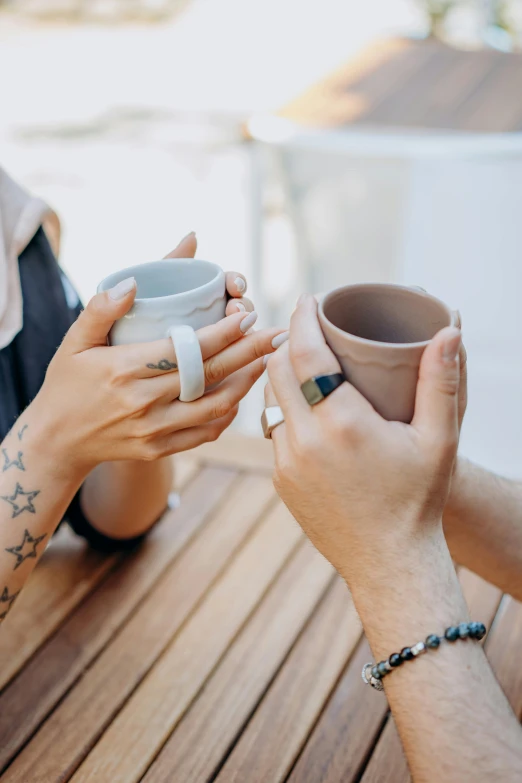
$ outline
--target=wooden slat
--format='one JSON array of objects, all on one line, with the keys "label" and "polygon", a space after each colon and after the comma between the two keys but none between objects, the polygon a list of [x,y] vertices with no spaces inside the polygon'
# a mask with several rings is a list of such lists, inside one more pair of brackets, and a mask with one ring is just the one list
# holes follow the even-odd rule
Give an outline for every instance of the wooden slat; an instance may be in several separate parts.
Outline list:
[{"label": "wooden slat", "polygon": [[63,526],[55,536],[2,627],[0,638],[0,689],[4,688],[22,668],[39,647],[52,635],[70,613],[81,601],[104,577],[117,561],[115,556],[108,557],[89,549],[85,541]]},{"label": "wooden slat", "polygon": [[406,759],[397,731],[395,723],[391,717],[387,723],[360,783],[411,783],[411,778]]},{"label": "wooden slat", "polygon": [[267,783],[278,783],[285,779],[319,715],[347,660],[358,642],[361,632],[360,623],[345,584],[337,578],[332,589],[326,596],[295,646],[266,696],[243,733],[216,780],[220,783]]},{"label": "wooden slat", "polygon": [[244,548],[181,631],[111,725],[73,778],[73,783],[84,783],[95,780],[99,783],[132,783],[139,781],[243,625],[302,538],[302,533],[283,505],[279,504],[252,536]]},{"label": "wooden slat", "polygon": [[274,467],[274,455],[271,441],[261,438],[247,436],[231,432],[227,432],[222,435],[219,441],[206,444],[195,450],[194,454],[202,464],[211,465],[228,466],[236,469],[260,471],[271,475]]},{"label": "wooden slat", "polygon": [[522,101],[520,89],[522,78],[522,55],[492,51],[459,51],[436,41],[391,40],[375,42],[361,54],[281,109],[277,114],[299,125],[321,128],[340,128],[355,124],[369,126],[419,127],[490,132],[505,132],[518,129],[522,121]]},{"label": "wooden slat", "polygon": [[[62,525],[50,544],[33,574],[3,625],[0,637],[0,690],[16,675],[35,652],[56,630],[77,605],[94,589],[119,560],[117,555],[107,556],[90,549],[84,540],[73,533],[66,525]],[[195,457],[180,455],[175,458],[175,489],[179,493],[201,468]]]},{"label": "wooden slat", "polygon": [[457,53],[445,46],[442,51],[437,47],[431,47],[432,55],[427,61],[420,61],[419,68],[413,71],[407,80],[395,89],[389,91],[388,95],[374,110],[370,110],[364,117],[365,124],[382,124],[394,126],[414,126],[422,124],[422,116],[426,111],[430,98],[430,89],[448,77],[457,59]]},{"label": "wooden slat", "polygon": [[174,487],[176,492],[181,492],[196,475],[199,471],[201,466],[199,461],[196,457],[193,452],[179,454],[173,458],[174,468]]},{"label": "wooden slat", "polygon": [[333,576],[333,568],[310,546],[304,545],[297,552],[271,589],[251,620],[238,637],[194,704],[179,725],[143,780],[143,783],[171,783],[174,779],[186,783],[203,783],[212,779],[222,760],[265,691],[302,627],[307,621]]},{"label": "wooden slat", "polygon": [[[100,656],[18,757],[6,774],[6,780],[19,781],[36,780],[55,781],[67,779],[81,763],[100,735],[148,671],[252,530],[275,496],[271,481],[266,477],[247,476],[235,485],[226,502],[201,533],[184,551],[155,587],[141,603],[132,618]],[[49,746],[55,748],[57,752],[48,753]],[[71,727],[64,736],[63,726]]]},{"label": "wooden slat", "polygon": [[468,52],[460,54],[458,65],[451,77],[430,90],[431,94],[431,108],[430,115],[424,119],[425,124],[430,127],[462,130],[469,113],[468,106],[474,95],[482,90],[483,85],[498,61],[498,52],[489,50],[482,52],[479,58]]},{"label": "wooden slat", "polygon": [[325,708],[317,724],[289,778],[287,783],[351,783],[358,779],[369,752],[378,736],[388,711],[387,703],[384,694],[375,692],[363,683],[361,673],[364,664],[373,659],[367,641],[362,639],[334,693]]},{"label": "wooden slat", "polygon": [[34,732],[53,708],[140,603],[168,565],[203,524],[207,516],[226,495],[236,478],[235,472],[221,469],[208,469],[201,472],[184,493],[181,507],[176,511],[168,514],[151,534],[141,549],[126,559],[122,563],[61,627],[57,633],[37,652],[24,669],[9,685],[0,697],[0,771]]},{"label": "wooden slat", "polygon": [[[403,750],[393,718],[389,717],[387,725],[381,736],[363,777],[361,783],[378,783],[382,781],[388,783],[408,783],[411,779]],[[502,594],[500,590],[472,572],[464,568],[460,568],[458,573],[463,592],[472,618],[485,623],[488,628],[491,624],[498,609]]]},{"label": "wooden slat", "polygon": [[518,718],[522,721],[522,604],[509,596],[504,596],[490,633],[487,638],[485,645],[486,653],[496,676]]},{"label": "wooden slat", "polygon": [[461,127],[466,130],[478,130],[486,132],[511,131],[516,127],[516,122],[522,101],[520,86],[522,79],[522,57],[497,53],[497,61],[479,88],[463,106]]},{"label": "wooden slat", "polygon": [[374,96],[368,97],[360,87],[391,61],[395,62],[409,56],[411,45],[404,39],[389,39],[376,42],[327,77],[310,87],[301,95],[294,99],[279,111],[278,115],[295,123],[318,128],[335,128],[355,120],[368,109],[370,99],[373,107],[376,100]]}]

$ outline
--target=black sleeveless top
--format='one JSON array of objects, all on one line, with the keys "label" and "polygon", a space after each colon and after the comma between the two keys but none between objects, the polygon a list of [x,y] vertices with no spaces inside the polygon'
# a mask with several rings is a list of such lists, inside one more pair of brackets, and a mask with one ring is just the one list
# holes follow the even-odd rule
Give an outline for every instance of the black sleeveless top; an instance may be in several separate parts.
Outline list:
[{"label": "black sleeveless top", "polygon": [[[19,258],[19,265],[23,302],[23,328],[9,345],[0,350],[0,443],[15,421],[39,391],[44,380],[47,367],[67,331],[82,310],[80,301],[73,288],[59,267],[43,230],[40,228]],[[65,518],[74,531],[88,540],[95,548],[105,551],[112,551],[132,548],[142,540],[144,536],[123,540],[114,540],[97,531],[86,518],[80,504],[81,488],[66,513]]]}]

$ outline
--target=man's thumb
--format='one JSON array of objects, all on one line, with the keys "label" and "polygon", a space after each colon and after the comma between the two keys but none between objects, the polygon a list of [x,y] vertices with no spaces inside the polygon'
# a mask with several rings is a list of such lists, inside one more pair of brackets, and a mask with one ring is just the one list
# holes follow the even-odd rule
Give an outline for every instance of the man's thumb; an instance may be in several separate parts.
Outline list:
[{"label": "man's thumb", "polygon": [[458,427],[459,356],[461,341],[461,331],[455,327],[447,327],[440,331],[425,349],[421,362],[416,397],[414,418],[412,424],[416,429],[428,432],[437,440],[446,434],[453,435]]},{"label": "man's thumb", "polygon": [[92,347],[106,345],[108,334],[115,321],[127,313],[134,302],[136,294],[136,282],[133,276],[117,283],[112,289],[95,295],[70,329],[64,340],[64,347],[71,353],[79,353]]}]

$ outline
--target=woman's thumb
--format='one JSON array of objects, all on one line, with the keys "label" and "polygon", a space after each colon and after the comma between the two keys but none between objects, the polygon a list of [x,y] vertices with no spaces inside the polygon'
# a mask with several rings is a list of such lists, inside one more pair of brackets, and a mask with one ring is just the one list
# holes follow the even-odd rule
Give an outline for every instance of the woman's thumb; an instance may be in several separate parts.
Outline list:
[{"label": "woman's thumb", "polygon": [[127,313],[134,302],[136,294],[136,282],[134,276],[121,281],[108,291],[97,294],[89,302],[87,306],[70,329],[65,338],[63,345],[70,353],[79,353],[92,347],[106,345],[108,334],[115,321]]},{"label": "woman's thumb", "polygon": [[433,339],[425,350],[421,361],[415,406],[415,413],[412,425],[418,429],[430,433],[436,440],[445,434],[454,434],[458,427],[459,356],[461,341],[461,331],[455,327],[447,327],[440,331]]}]

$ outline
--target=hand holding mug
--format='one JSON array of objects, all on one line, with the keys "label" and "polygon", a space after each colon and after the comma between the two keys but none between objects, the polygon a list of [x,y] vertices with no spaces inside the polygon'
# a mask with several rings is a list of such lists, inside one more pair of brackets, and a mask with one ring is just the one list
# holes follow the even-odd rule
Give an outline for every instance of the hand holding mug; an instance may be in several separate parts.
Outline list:
[{"label": "hand holding mug", "polygon": [[[194,260],[193,255],[196,247],[194,235],[190,235],[181,244],[176,251],[165,259],[123,269],[108,276],[98,285],[98,292],[117,291],[123,294],[137,287],[137,294],[133,304],[113,325],[109,334],[110,345],[119,345],[153,341],[168,336],[173,342],[176,354],[176,368],[179,373],[180,386],[179,399],[185,402],[190,402],[201,397],[206,392],[202,356],[195,330],[216,323],[224,318],[227,306],[225,286],[227,281],[226,275],[218,265],[207,261]],[[231,280],[229,274],[228,281],[231,286],[233,295],[246,289],[246,283],[243,277],[237,275]],[[188,257],[182,258],[180,251],[192,241],[192,247],[186,248],[192,251]],[[234,312],[239,309],[237,303]]]},{"label": "hand holding mug", "polygon": [[458,407],[460,330],[452,326],[442,329],[429,343],[422,356],[415,400],[415,412],[411,424],[385,420],[350,383],[345,382],[321,402],[311,408],[300,389],[302,383],[317,375],[340,372],[340,363],[326,342],[318,320],[317,304],[311,296],[302,297],[292,317],[289,340],[268,361],[269,384],[266,390],[266,404],[281,406],[285,421],[272,432],[276,458],[275,484],[280,495],[311,540],[349,582],[360,571],[370,576],[380,558],[399,564],[401,551],[425,537],[442,536],[442,513],[447,497],[458,443],[459,423]]},{"label": "hand holding mug", "polygon": [[95,296],[69,331],[49,366],[45,382],[31,406],[41,413],[34,418],[41,427],[58,474],[72,475],[80,480],[100,462],[116,460],[153,460],[216,439],[235,417],[239,403],[264,370],[262,357],[274,350],[271,342],[283,330],[271,329],[248,334],[256,315],[228,303],[228,308],[237,312],[198,331],[206,386],[219,385],[200,399],[189,404],[179,402],[180,382],[175,367],[177,360],[171,340],[166,337],[152,342],[113,346],[107,346],[107,336],[114,323],[132,308],[137,288],[126,284]]}]

